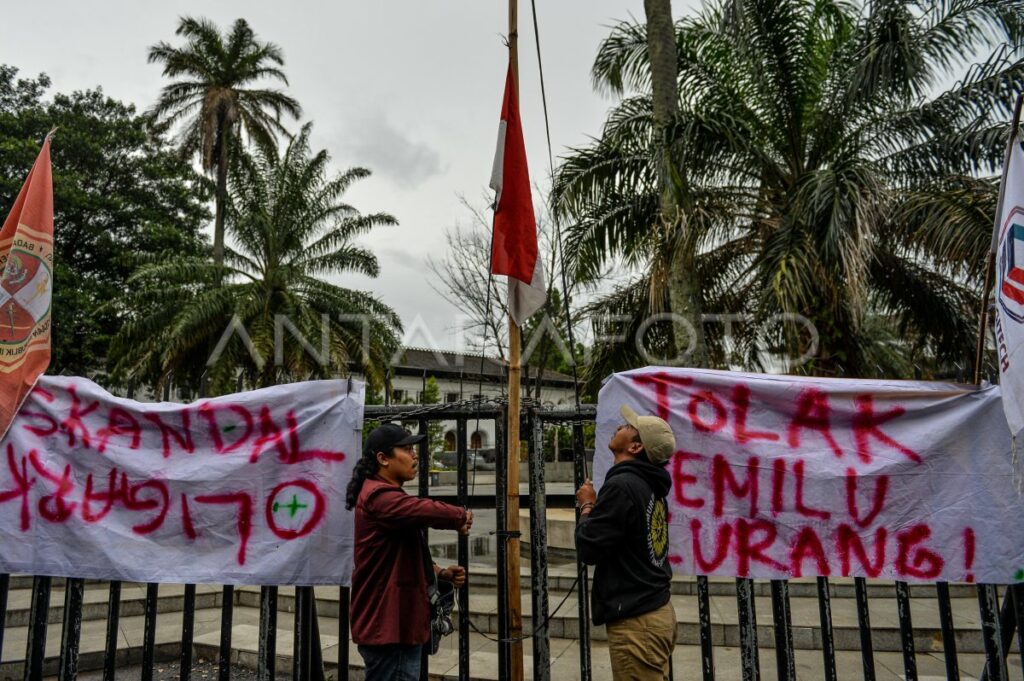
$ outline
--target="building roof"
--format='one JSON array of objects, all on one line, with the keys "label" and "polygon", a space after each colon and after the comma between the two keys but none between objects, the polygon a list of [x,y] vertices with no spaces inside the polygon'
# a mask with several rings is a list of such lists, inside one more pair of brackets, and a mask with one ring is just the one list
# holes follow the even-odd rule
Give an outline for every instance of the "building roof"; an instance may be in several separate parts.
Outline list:
[{"label": "building roof", "polygon": [[[499,359],[475,354],[417,348],[406,348],[399,361],[392,364],[393,375],[418,376],[422,375],[470,380],[479,380],[482,374],[485,381],[498,382],[505,380],[507,363]],[[551,369],[544,369],[543,383],[547,385],[573,387],[573,377]],[[523,381],[529,375],[532,381],[536,376],[536,367],[523,366]]]}]

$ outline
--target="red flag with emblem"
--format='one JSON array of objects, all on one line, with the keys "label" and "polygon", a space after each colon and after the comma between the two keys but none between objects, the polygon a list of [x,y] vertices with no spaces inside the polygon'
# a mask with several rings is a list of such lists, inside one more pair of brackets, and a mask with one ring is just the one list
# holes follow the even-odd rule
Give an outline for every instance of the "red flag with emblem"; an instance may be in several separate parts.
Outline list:
[{"label": "red flag with emblem", "polygon": [[0,232],[0,439],[5,434],[23,401],[48,366],[51,355],[50,333],[53,260],[53,208],[50,142],[47,138]]}]

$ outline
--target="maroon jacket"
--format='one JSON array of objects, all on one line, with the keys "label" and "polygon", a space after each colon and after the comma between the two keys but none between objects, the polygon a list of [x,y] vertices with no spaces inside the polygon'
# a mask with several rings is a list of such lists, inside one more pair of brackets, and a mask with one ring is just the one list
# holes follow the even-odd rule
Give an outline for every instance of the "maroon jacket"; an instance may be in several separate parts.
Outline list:
[{"label": "maroon jacket", "polygon": [[355,644],[368,645],[402,644],[415,645],[426,643],[430,637],[426,571],[421,530],[428,527],[438,529],[456,529],[466,522],[466,510],[452,505],[411,496],[401,488],[378,478],[368,478],[363,485],[354,510],[355,518],[354,566],[351,591],[351,636]]}]

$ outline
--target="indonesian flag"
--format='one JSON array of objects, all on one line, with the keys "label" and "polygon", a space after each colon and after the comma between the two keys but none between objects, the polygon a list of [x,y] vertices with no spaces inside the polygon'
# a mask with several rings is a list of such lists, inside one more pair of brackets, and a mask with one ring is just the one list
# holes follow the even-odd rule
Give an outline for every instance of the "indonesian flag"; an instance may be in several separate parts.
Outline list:
[{"label": "indonesian flag", "polygon": [[538,254],[537,227],[533,207],[531,190],[517,95],[511,63],[507,73],[497,144],[490,185],[496,194],[491,272],[497,275],[507,275],[509,288],[509,311],[516,324],[520,326],[543,305],[546,299],[546,290],[541,259]]},{"label": "indonesian flag", "polygon": [[53,258],[53,209],[50,143],[47,138],[0,232],[0,439],[5,434],[22,403],[50,362],[51,352],[50,334]]}]

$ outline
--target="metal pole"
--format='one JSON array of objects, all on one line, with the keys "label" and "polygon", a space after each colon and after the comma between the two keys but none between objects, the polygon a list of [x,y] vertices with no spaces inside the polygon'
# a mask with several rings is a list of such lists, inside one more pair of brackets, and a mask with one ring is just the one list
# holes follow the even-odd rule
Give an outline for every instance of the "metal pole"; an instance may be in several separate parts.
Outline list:
[{"label": "metal pole", "polygon": [[27,637],[26,656],[24,675],[24,681],[42,681],[49,608],[52,586],[52,578],[48,576],[37,576],[33,576],[33,582],[30,612],[30,619]]},{"label": "metal pole", "polygon": [[[576,567],[579,580],[578,591],[578,616],[580,667],[581,681],[591,681],[592,676],[589,621],[589,580],[588,567],[583,563],[577,549],[576,554]],[[572,427],[573,447],[574,487],[576,489],[583,485],[587,477],[585,445],[583,427],[582,423],[576,423]],[[575,509],[576,523],[580,521],[580,508]],[[580,412],[577,408],[577,417]]]},{"label": "metal pole", "polygon": [[760,681],[758,643],[753,580],[744,578],[736,578],[736,587],[740,641],[742,681]]},{"label": "metal pole", "polygon": [[233,585],[224,585],[222,589],[222,600],[220,642],[218,658],[218,681],[230,681],[231,671],[231,655],[233,620],[234,590]]},{"label": "metal pole", "polygon": [[8,598],[9,591],[10,575],[6,573],[0,573],[0,661],[2,661],[3,645],[5,626],[5,622]]},{"label": "metal pole", "polygon": [[1004,646],[1005,634],[1001,625],[1001,621],[998,597],[995,585],[987,584],[980,584],[977,588],[979,607],[982,623],[982,632],[986,658],[986,664],[982,677],[982,681],[1006,681],[1008,677],[1006,665],[1006,652],[1007,646]]},{"label": "metal pole", "polygon": [[709,585],[707,576],[697,575],[697,590],[699,614],[702,674],[703,681],[714,681],[715,677],[714,664],[714,648],[711,619]]},{"label": "metal pole", "polygon": [[154,673],[156,626],[158,604],[159,584],[155,583],[147,583],[144,614],[144,630],[141,677],[142,681],[152,681]]},{"label": "metal pole", "polygon": [[864,681],[875,681],[876,676],[874,662],[868,598],[866,579],[858,576],[855,580],[855,593],[858,616],[858,623],[860,634],[860,644],[863,669]]},{"label": "metal pole", "polygon": [[950,595],[949,584],[945,582],[937,582],[936,586],[940,616],[947,681],[959,681],[960,678],[957,649],[955,638],[955,630]]},{"label": "metal pole", "polygon": [[[458,617],[459,631],[458,650],[459,664],[458,673],[460,681],[470,681],[470,657],[469,582],[458,590],[458,601],[459,613]],[[467,418],[459,417],[456,424],[457,472],[457,493],[459,506],[468,507],[468,483]],[[457,552],[458,564],[468,571],[469,559],[469,537],[459,534],[458,539]]]},{"label": "metal pole", "polygon": [[505,426],[507,422],[507,413],[500,413],[495,420],[496,442],[496,499],[497,557],[498,609],[498,639],[499,681],[507,681],[510,677],[509,645],[507,641],[509,633],[508,626],[508,583],[510,578],[507,559],[508,548],[507,537],[503,529],[507,524],[508,507],[507,500],[507,480],[508,468],[506,460],[508,456]]},{"label": "metal pole", "polygon": [[788,580],[771,580],[772,605],[774,620],[775,645],[777,674],[778,681],[795,681],[796,677],[795,668],[794,649]]},{"label": "metal pole", "polygon": [[104,658],[104,668],[102,681],[115,681],[120,608],[122,582],[118,581],[111,581],[109,585],[106,634]]},{"label": "metal pole", "polygon": [[832,624],[830,594],[829,582],[827,577],[817,577],[817,583],[819,610],[819,617],[821,629],[822,644],[823,676],[824,681],[836,681],[837,677],[834,634]]},{"label": "metal pole", "polygon": [[909,587],[905,581],[897,581],[895,585],[897,601],[897,607],[901,637],[905,672],[904,677],[905,681],[917,681],[917,675],[916,656],[910,605]]},{"label": "metal pole", "polygon": [[529,460],[530,486],[530,523],[531,595],[533,610],[532,624],[533,630],[533,681],[550,681],[550,660],[549,633],[546,625],[541,624],[547,621],[549,609],[548,590],[548,575],[544,454],[544,436],[543,425],[535,410],[531,408],[529,417],[531,433]]},{"label": "metal pole", "polygon": [[180,664],[179,681],[190,681],[193,662],[194,627],[196,598],[196,584],[186,584],[184,590]]},{"label": "metal pole", "polygon": [[[418,422],[418,434],[427,436],[418,446],[418,496],[425,498],[429,497],[429,478],[432,461],[431,460],[429,434],[429,425],[426,419],[421,418]],[[429,658],[428,649],[424,645],[421,656],[420,680],[425,681],[429,680]],[[429,551],[429,530],[423,529],[423,536]]]},{"label": "metal pole", "polygon": [[262,586],[260,597],[260,613],[258,643],[257,678],[261,681],[275,681],[276,673],[276,664],[277,608],[278,586]]},{"label": "metal pole", "polygon": [[341,586],[339,596],[339,636],[338,659],[338,675],[339,681],[348,679],[350,666],[349,648],[350,638],[350,587]]},{"label": "metal pole", "polygon": [[79,649],[81,636],[83,600],[84,596],[84,579],[76,578],[67,578],[65,588],[65,599],[63,615],[63,623],[59,664],[58,681],[75,681],[78,671]]}]

